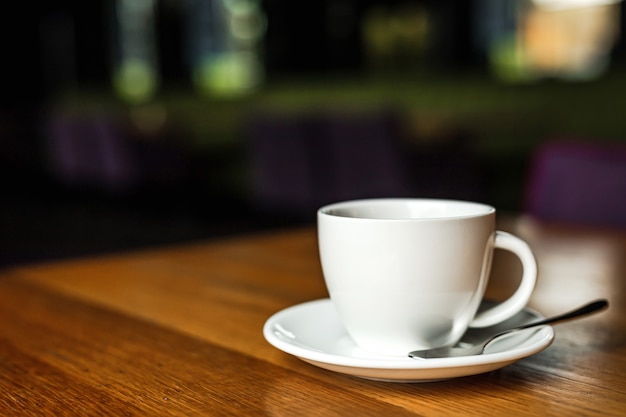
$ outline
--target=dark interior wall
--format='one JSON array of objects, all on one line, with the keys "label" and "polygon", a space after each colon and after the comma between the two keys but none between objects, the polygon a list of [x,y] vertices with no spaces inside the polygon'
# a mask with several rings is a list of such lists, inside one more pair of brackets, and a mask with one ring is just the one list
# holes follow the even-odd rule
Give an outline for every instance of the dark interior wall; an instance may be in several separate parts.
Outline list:
[{"label": "dark interior wall", "polygon": [[[113,250],[296,223],[300,218],[270,217],[250,206],[242,187],[250,187],[250,159],[243,136],[246,116],[258,110],[273,112],[279,117],[322,110],[334,116],[364,114],[362,109],[392,109],[400,114],[408,113],[407,122],[420,125],[414,139],[398,136],[417,144],[404,152],[413,168],[410,181],[415,194],[440,197],[451,196],[485,200],[507,210],[520,210],[522,189],[531,150],[548,133],[574,133],[593,138],[623,137],[622,103],[624,38],[616,46],[611,74],[595,83],[567,84],[551,80],[533,85],[503,86],[491,79],[473,45],[471,12],[475,2],[437,1],[410,1],[432,7],[440,28],[431,55],[435,78],[391,75],[379,82],[363,71],[364,64],[357,19],[374,3],[396,6],[409,0],[379,1],[336,0],[297,2],[282,0],[263,1],[269,24],[262,53],[268,71],[266,84],[253,95],[232,100],[216,100],[199,96],[192,90],[183,46],[185,29],[180,2],[163,0],[158,3],[157,33],[162,85],[154,101],[144,107],[125,104],[112,93],[112,2],[66,0],[34,6],[24,2],[11,2],[0,16],[0,50],[2,54],[0,85],[0,182],[5,200],[0,213],[0,249],[7,263],[103,250]],[[89,186],[64,183],[51,173],[49,132],[51,111],[61,114],[87,129],[83,137],[92,140],[110,120],[139,168],[144,187],[113,190],[97,182]],[[167,116],[163,128],[141,132],[133,120],[139,110]],[[444,176],[438,168],[447,164],[467,167],[472,176],[448,167]],[[93,143],[85,148],[101,162]],[[480,73],[476,80],[467,74]]]}]

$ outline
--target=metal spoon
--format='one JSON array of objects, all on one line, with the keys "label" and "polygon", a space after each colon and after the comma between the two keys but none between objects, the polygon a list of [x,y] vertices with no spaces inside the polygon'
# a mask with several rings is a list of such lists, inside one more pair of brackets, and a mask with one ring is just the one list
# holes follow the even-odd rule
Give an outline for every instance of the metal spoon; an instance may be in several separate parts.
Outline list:
[{"label": "metal spoon", "polygon": [[500,332],[477,344],[467,347],[460,346],[456,345],[430,349],[413,351],[408,354],[409,357],[417,359],[440,358],[478,355],[482,354],[487,346],[498,338],[518,331],[534,327],[566,321],[578,317],[595,312],[608,307],[608,302],[605,298],[590,303],[569,312],[559,315],[526,324],[507,330]]}]

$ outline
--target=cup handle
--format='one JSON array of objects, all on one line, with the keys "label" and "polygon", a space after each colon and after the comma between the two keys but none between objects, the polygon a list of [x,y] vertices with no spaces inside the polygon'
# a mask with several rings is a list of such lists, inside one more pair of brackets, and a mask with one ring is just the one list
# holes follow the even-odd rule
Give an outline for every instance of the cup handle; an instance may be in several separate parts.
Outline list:
[{"label": "cup handle", "polygon": [[520,284],[516,291],[510,298],[494,307],[477,314],[468,327],[479,328],[491,326],[499,323],[513,316],[523,309],[527,304],[534,289],[537,278],[537,266],[535,258],[527,243],[515,236],[505,232],[499,231],[495,231],[494,247],[497,248],[507,250],[515,254],[521,261],[523,272]]}]

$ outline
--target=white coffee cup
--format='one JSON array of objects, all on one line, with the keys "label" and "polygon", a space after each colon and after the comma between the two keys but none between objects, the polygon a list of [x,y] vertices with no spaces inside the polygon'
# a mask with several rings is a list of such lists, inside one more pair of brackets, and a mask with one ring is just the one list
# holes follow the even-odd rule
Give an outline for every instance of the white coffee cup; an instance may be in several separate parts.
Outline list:
[{"label": "white coffee cup", "polygon": [[[348,333],[362,349],[382,354],[406,356],[409,351],[449,345],[457,342],[469,327],[488,327],[512,317],[526,306],[535,286],[537,274],[536,261],[528,245],[522,240],[507,233],[495,230],[495,208],[485,204],[451,200],[421,199],[368,199],[336,203],[320,208],[317,214],[320,258],[324,277],[331,299]],[[506,249],[518,256],[523,268],[522,279],[515,293],[505,301],[486,311],[476,314],[488,283],[494,248]]]}]

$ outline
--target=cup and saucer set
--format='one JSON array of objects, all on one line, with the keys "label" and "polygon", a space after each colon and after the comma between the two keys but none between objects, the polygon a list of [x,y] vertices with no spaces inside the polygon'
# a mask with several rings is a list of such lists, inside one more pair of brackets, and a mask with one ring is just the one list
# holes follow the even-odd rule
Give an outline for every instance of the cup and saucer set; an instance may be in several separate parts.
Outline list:
[{"label": "cup and saucer set", "polygon": [[[542,351],[554,340],[554,328],[546,325],[514,333],[490,343],[483,354],[422,359],[407,356],[412,351],[451,345],[471,345],[491,334],[543,318],[540,314],[527,307],[537,279],[536,261],[527,244],[517,237],[495,229],[495,209],[488,205],[464,201],[429,199],[366,199],[336,203],[320,208],[317,213],[318,240],[323,276],[330,298],[311,301],[289,307],[272,315],[263,326],[264,337],[271,345],[306,362],[325,369],[367,379],[400,382],[425,382],[479,374],[495,370]],[[510,251],[520,259],[523,275],[516,291],[507,300],[497,303],[483,299],[489,276],[494,248]]]}]

